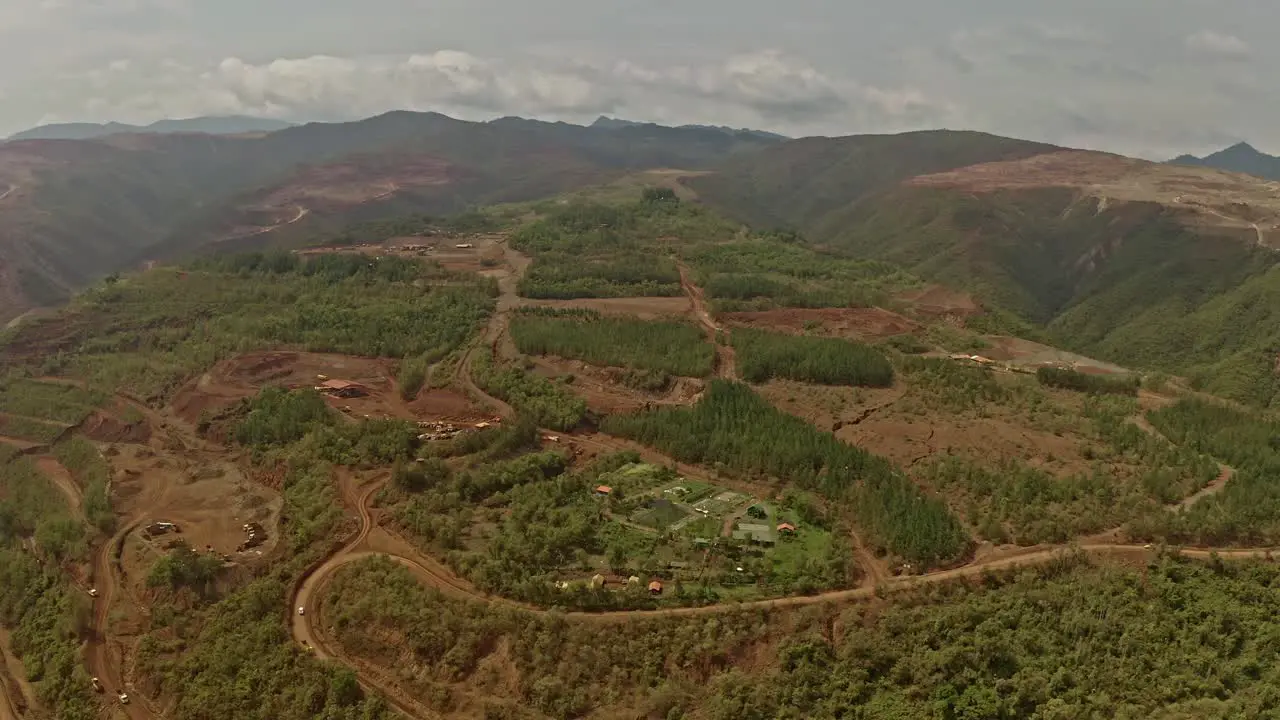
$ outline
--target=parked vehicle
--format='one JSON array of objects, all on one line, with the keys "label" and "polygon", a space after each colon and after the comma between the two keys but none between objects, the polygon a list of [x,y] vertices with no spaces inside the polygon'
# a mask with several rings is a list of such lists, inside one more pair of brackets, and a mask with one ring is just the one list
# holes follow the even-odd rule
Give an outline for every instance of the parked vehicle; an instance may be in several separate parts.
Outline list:
[{"label": "parked vehicle", "polygon": [[93,688],[95,692],[102,692],[103,688],[98,677],[91,677],[91,683]]},{"label": "parked vehicle", "polygon": [[118,693],[118,699],[122,705],[127,705],[129,702],[129,695],[122,691]]}]

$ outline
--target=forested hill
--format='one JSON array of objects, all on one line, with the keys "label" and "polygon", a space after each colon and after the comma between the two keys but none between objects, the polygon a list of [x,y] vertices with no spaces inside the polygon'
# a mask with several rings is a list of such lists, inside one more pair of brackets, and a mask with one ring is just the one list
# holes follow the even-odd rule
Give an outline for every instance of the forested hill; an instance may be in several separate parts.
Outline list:
[{"label": "forested hill", "polygon": [[[602,181],[632,170],[666,167],[705,169],[738,152],[774,143],[771,138],[704,128],[669,128],[657,126],[591,127],[508,118],[485,123],[465,122],[434,113],[393,112],[359,122],[297,126],[259,137],[175,134],[119,135],[90,140],[29,140],[0,144],[0,323],[35,305],[55,303],[92,280],[149,258],[148,250],[165,241],[168,253],[235,235],[248,235],[311,213],[383,215],[413,212],[445,213],[484,203],[535,198]],[[378,212],[378,203],[396,203],[390,212]]]},{"label": "forested hill", "polygon": [[855,257],[892,262],[923,278],[973,292],[985,306],[1004,308],[1039,329],[1051,343],[1124,364],[1188,374],[1205,388],[1239,400],[1270,404],[1280,390],[1273,370],[1280,337],[1280,274],[1272,271],[1280,241],[1280,203],[1264,179],[1211,168],[1154,163],[1097,152],[1073,151],[974,133],[940,131],[887,136],[797,140],[733,157],[714,174],[686,180],[707,203],[754,226],[798,228],[812,241]]}]

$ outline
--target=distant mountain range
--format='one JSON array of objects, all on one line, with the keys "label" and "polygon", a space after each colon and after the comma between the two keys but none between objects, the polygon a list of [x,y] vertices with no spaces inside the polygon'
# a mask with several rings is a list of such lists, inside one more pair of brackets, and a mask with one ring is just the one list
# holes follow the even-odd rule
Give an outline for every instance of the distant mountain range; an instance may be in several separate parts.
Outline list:
[{"label": "distant mountain range", "polygon": [[51,140],[56,139],[79,140],[90,139],[119,134],[140,133],[166,134],[181,133],[203,133],[217,135],[231,135],[249,133],[272,132],[292,127],[294,123],[278,120],[241,116],[212,116],[186,119],[167,119],[143,126],[112,122],[106,123],[68,123],[44,125],[14,134],[7,140]]},{"label": "distant mountain range", "polygon": [[[741,128],[733,128],[726,126],[719,126],[689,124],[678,127],[685,129],[715,130],[731,134],[739,134],[767,140],[787,140],[791,138],[780,134],[765,131]],[[590,127],[615,129],[617,128],[648,125],[657,125],[653,123],[643,123],[604,116],[600,116]]]},{"label": "distant mountain range", "polygon": [[1280,158],[1259,151],[1246,142],[1242,142],[1202,158],[1190,155],[1182,155],[1168,162],[1175,164],[1207,167],[1248,174],[1269,179],[1280,180]]}]

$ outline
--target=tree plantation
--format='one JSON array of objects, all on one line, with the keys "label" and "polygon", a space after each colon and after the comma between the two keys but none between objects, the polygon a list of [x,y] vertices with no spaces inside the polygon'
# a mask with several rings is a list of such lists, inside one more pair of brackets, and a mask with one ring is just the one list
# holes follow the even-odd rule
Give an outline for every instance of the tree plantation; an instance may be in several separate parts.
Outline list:
[{"label": "tree plantation", "polygon": [[744,379],[750,382],[761,382],[776,377],[828,385],[853,385],[875,387],[889,387],[893,381],[893,368],[882,352],[865,344],[834,338],[794,336],[749,329],[737,329],[732,332],[732,341],[736,354],[739,371]]},{"label": "tree plantation", "polygon": [[524,309],[515,316],[509,330],[520,352],[536,355],[556,355],[567,358],[584,360],[593,364],[663,372],[681,376],[703,377],[711,373],[715,352],[698,327],[684,322],[650,322],[627,318],[607,317],[588,311],[557,311],[541,309]]},{"label": "tree plantation", "polygon": [[941,500],[925,496],[898,470],[882,458],[846,444],[797,418],[778,411],[745,386],[713,379],[706,394],[693,408],[659,409],[632,415],[607,416],[601,426],[604,431],[632,438],[665,451],[683,462],[717,464],[741,475],[776,482],[787,482],[819,493],[834,502],[848,501],[859,523],[876,545],[911,562],[928,566],[955,560],[968,550],[969,537]]}]

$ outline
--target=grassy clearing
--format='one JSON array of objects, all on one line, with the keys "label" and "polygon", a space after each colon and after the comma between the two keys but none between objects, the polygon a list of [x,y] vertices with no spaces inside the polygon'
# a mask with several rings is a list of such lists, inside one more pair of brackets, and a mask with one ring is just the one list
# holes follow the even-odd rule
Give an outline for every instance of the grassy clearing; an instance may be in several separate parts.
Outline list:
[{"label": "grassy clearing", "polygon": [[527,354],[552,355],[583,360],[592,364],[661,372],[681,376],[704,377],[712,372],[715,352],[700,330],[691,324],[682,322],[644,321],[627,318],[608,317],[587,310],[551,310],[538,308],[524,310],[516,314],[511,323],[511,335],[520,351]]},{"label": "grassy clearing", "polygon": [[10,415],[0,415],[0,435],[36,443],[48,443],[55,440],[65,433],[67,426],[45,421]]},{"label": "grassy clearing", "polygon": [[71,384],[45,383],[23,379],[15,379],[0,384],[0,412],[47,420],[70,425],[78,424],[107,400],[107,394],[85,390]]}]

